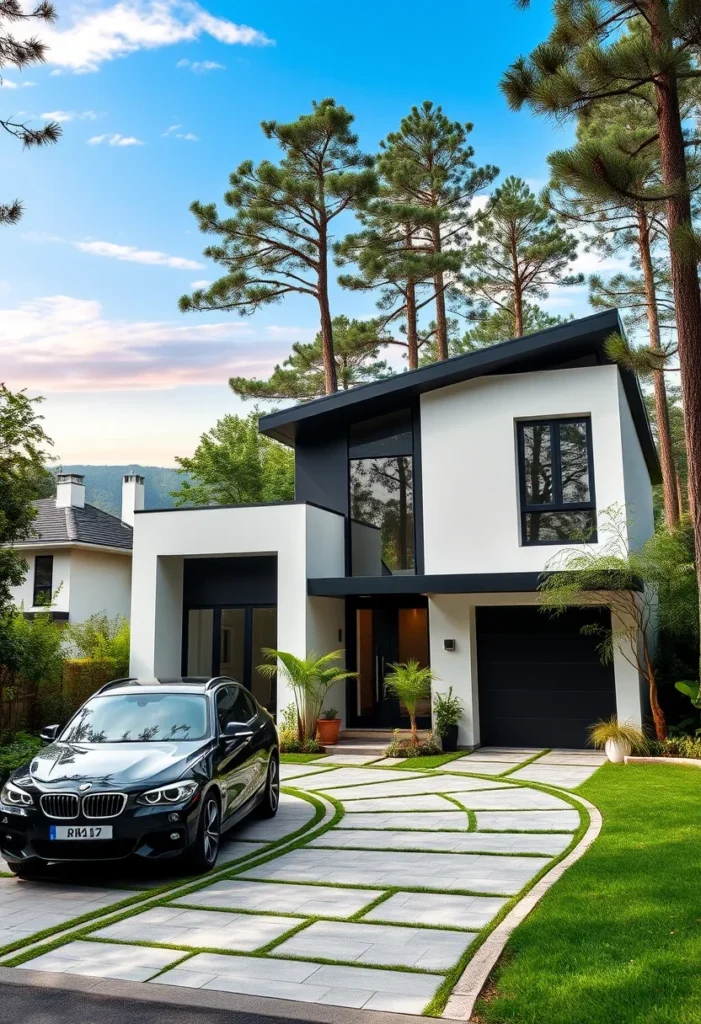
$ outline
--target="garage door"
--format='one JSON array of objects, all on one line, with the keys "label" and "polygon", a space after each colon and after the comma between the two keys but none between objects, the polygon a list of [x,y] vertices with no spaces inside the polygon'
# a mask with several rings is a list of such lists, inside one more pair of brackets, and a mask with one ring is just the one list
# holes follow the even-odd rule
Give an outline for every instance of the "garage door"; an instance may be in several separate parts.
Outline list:
[{"label": "garage door", "polygon": [[582,625],[594,622],[610,625],[610,613],[606,608],[572,609],[555,618],[534,607],[477,608],[477,648],[481,744],[501,745],[584,748],[587,744],[587,727],[595,721],[616,714],[613,666],[603,666],[596,649],[597,638],[580,633]]}]

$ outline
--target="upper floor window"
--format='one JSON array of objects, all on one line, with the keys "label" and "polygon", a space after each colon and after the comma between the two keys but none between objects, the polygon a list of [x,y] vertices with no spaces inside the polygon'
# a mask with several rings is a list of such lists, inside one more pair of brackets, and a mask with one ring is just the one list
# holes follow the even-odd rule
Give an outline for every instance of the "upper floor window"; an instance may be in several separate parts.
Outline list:
[{"label": "upper floor window", "polygon": [[522,543],[527,545],[587,542],[596,540],[596,508],[595,503],[590,418],[580,418],[522,422],[517,425],[522,529]]},{"label": "upper floor window", "polygon": [[34,575],[33,606],[45,606],[50,605],[53,591],[53,556],[36,556],[34,562]]}]

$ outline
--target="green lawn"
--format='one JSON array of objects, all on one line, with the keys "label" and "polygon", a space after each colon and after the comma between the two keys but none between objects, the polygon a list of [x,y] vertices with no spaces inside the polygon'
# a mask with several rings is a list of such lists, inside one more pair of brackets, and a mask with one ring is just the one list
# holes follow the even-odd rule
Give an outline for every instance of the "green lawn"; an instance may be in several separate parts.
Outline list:
[{"label": "green lawn", "polygon": [[319,753],[281,753],[280,757],[281,763],[305,763],[318,760],[326,755]]},{"label": "green lawn", "polygon": [[603,831],[589,852],[565,874],[513,935],[486,998],[476,1006],[475,1020],[498,1024],[701,1024],[701,770],[689,766],[605,766],[576,791],[599,807],[604,819]]},{"label": "green lawn", "polygon": [[465,755],[465,751],[459,751],[457,752],[407,758],[396,768],[407,769],[427,769],[439,767],[447,763]]}]

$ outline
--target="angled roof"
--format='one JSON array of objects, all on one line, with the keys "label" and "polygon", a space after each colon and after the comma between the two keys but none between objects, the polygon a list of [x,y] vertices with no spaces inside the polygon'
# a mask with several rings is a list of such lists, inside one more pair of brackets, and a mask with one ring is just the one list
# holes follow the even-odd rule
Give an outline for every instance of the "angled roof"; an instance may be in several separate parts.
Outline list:
[{"label": "angled roof", "polygon": [[[334,426],[376,416],[403,407],[422,394],[468,380],[492,374],[525,372],[562,368],[575,365],[596,365],[612,363],[605,350],[605,339],[613,332],[624,332],[617,310],[613,309],[551,327],[545,330],[432,364],[274,412],[262,417],[259,423],[261,432],[293,447],[297,438]],[[652,483],[660,482],[661,476],[658,457],[639,383],[635,374],[619,366],[619,371]]]},{"label": "angled roof", "polygon": [[36,500],[37,514],[33,524],[34,534],[21,543],[25,545],[60,544],[76,543],[127,550],[132,550],[132,528],[124,523],[118,518],[94,506],[87,504],[83,507],[56,508],[55,497]]}]

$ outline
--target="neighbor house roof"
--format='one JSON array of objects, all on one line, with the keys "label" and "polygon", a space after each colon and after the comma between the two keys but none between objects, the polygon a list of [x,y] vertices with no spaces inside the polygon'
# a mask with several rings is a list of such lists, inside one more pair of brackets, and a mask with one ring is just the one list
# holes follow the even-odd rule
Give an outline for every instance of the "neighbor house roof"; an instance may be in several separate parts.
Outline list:
[{"label": "neighbor house roof", "polygon": [[[372,417],[404,407],[424,393],[483,376],[612,363],[605,349],[606,338],[613,332],[625,333],[616,309],[560,324],[542,331],[448,359],[271,413],[260,418],[259,424],[261,432],[293,447],[297,437],[320,432],[337,425]],[[652,483],[660,482],[661,475],[658,457],[639,383],[635,374],[619,366],[622,382]]]},{"label": "neighbor house roof", "polygon": [[128,550],[132,550],[132,528],[116,517],[94,506],[87,504],[82,507],[56,507],[56,499],[52,497],[36,501],[37,515],[33,523],[34,534],[22,542],[20,546],[30,545],[35,546],[50,544],[81,544]]}]

